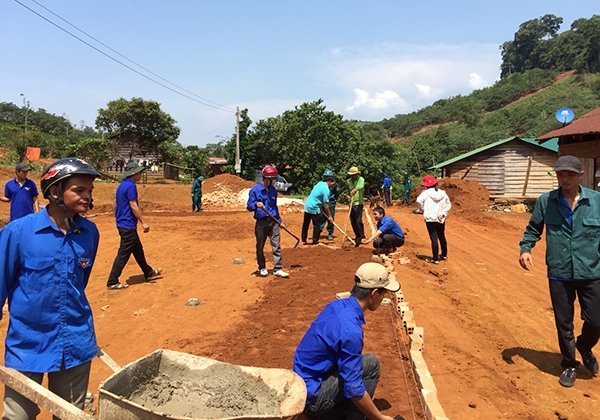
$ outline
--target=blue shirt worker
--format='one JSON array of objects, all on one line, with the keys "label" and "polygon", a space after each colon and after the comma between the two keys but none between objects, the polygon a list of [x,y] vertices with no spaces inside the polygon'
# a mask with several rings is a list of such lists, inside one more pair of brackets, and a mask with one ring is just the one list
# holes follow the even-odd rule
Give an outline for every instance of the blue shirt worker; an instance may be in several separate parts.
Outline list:
[{"label": "blue shirt worker", "polygon": [[[559,378],[561,386],[572,387],[576,380],[579,363],[576,358],[576,349],[580,354],[585,368],[594,376],[600,368],[592,350],[600,337],[600,192],[582,187],[580,183],[583,173],[581,162],[576,156],[565,155],[558,158],[554,167],[558,182],[559,188],[543,194],[538,198],[521,242],[519,263],[526,271],[533,267],[531,250],[540,239],[546,226],[546,260],[549,289],[562,359],[561,364],[563,371]],[[580,335],[575,339],[573,321],[575,308],[574,303],[576,295],[579,299],[583,323]]]},{"label": "blue shirt worker", "polygon": [[[328,221],[326,217],[322,212],[321,217],[320,228],[321,232],[325,227],[325,223],[327,223],[327,228],[328,235],[327,240],[333,240],[334,225],[335,213],[335,207],[339,197],[339,190],[337,181],[336,179],[336,183],[330,188],[328,204],[329,211],[333,221]],[[329,169],[324,171],[323,177],[335,177],[332,170]]]},{"label": "blue shirt worker", "polygon": [[271,245],[274,263],[273,276],[285,278],[289,277],[289,273],[283,270],[283,265],[280,241],[280,226],[284,226],[277,207],[277,191],[273,184],[279,175],[276,168],[270,165],[264,167],[262,171],[262,181],[250,189],[249,196],[247,203],[247,211],[254,211],[256,246],[256,254],[258,266],[258,275],[265,278],[268,274],[264,252],[264,246],[268,237]]},{"label": "blue shirt worker", "polygon": [[373,241],[374,253],[377,254],[395,252],[397,248],[401,247],[404,243],[405,239],[404,234],[401,228],[395,220],[389,216],[385,216],[385,210],[381,207],[376,207],[373,211],[373,216],[377,223],[377,231],[364,243],[367,244]]},{"label": "blue shirt worker", "polygon": [[384,175],[382,187],[383,190],[386,207],[391,207],[392,205],[391,197],[392,191],[392,180],[389,174],[388,173],[384,173]]},{"label": "blue shirt worker", "polygon": [[[47,373],[49,390],[83,410],[89,380],[91,361],[98,353],[91,308],[85,293],[98,250],[99,232],[94,223],[80,216],[92,207],[93,180],[100,174],[84,161],[74,158],[63,158],[49,165],[42,173],[41,190],[50,203],[42,211],[28,215],[10,223],[0,231],[0,306],[8,300],[9,323],[5,341],[5,364],[40,384]],[[10,388],[5,387],[3,419],[34,419],[40,412],[39,407],[33,402]]]},{"label": "blue shirt worker", "polygon": [[412,189],[412,182],[408,172],[404,172],[403,188],[404,190],[404,200],[406,205],[410,205],[410,193]]},{"label": "blue shirt worker", "polygon": [[297,346],[293,362],[293,370],[304,380],[307,390],[307,397],[304,415],[311,419],[331,419],[335,418],[358,419],[374,419],[393,420],[390,416],[383,415],[375,405],[372,400],[380,374],[380,361],[372,354],[362,354],[364,342],[363,329],[365,322],[364,314],[367,310],[376,311],[388,291],[396,292],[401,288],[397,281],[389,279],[386,268],[381,264],[370,262],[361,265],[355,273],[355,284],[348,298],[335,300],[327,304],[311,325]]},{"label": "blue shirt worker", "polygon": [[18,163],[15,168],[15,178],[7,182],[4,189],[4,196],[0,197],[0,201],[10,202],[10,222],[19,218],[35,212],[39,212],[38,191],[35,182],[27,178],[28,173],[30,169],[25,163]]},{"label": "blue shirt worker", "polygon": [[334,186],[336,182],[334,176],[325,176],[323,181],[319,181],[313,188],[310,193],[305,202],[304,209],[304,216],[301,234],[301,239],[303,244],[307,245],[308,228],[312,221],[313,227],[312,244],[318,244],[322,228],[321,222],[321,218],[325,217],[327,221],[334,222],[330,213],[329,204],[330,188]]},{"label": "blue shirt worker", "polygon": [[202,212],[202,185],[204,180],[204,176],[199,176],[193,181],[191,190],[192,200],[192,212]]},{"label": "blue shirt worker", "polygon": [[147,282],[163,273],[161,268],[154,269],[147,263],[142,244],[137,231],[137,225],[139,220],[144,233],[148,233],[150,228],[143,215],[138,203],[138,196],[136,183],[141,179],[142,173],[146,168],[131,162],[126,165],[123,180],[116,190],[116,203],[115,212],[116,224],[120,237],[120,245],[107,281],[107,290],[114,290],[128,288],[129,284],[119,282],[119,278],[132,253]]}]

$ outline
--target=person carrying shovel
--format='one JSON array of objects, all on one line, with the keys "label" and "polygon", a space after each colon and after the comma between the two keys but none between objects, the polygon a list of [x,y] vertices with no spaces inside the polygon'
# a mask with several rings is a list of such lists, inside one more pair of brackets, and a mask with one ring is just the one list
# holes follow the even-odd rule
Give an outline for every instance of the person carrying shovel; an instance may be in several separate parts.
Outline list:
[{"label": "person carrying shovel", "polygon": [[355,165],[349,169],[347,173],[350,177],[347,183],[351,196],[351,201],[350,220],[355,236],[355,243],[357,247],[361,242],[365,237],[362,216],[364,204],[363,198],[364,194],[364,178],[360,174],[359,170]]},{"label": "person carrying shovel", "polygon": [[312,244],[318,244],[322,228],[321,219],[323,216],[328,221],[333,223],[333,219],[329,207],[330,188],[335,187],[336,181],[333,176],[324,176],[324,180],[319,182],[314,186],[306,200],[304,207],[304,216],[301,234],[303,244],[307,245],[308,228],[312,221],[313,227]]},{"label": "person carrying shovel", "polygon": [[[8,299],[9,322],[5,342],[5,366],[17,370],[40,385],[47,372],[49,390],[80,409],[84,408],[92,360],[98,353],[91,308],[85,292],[96,257],[100,234],[94,223],[80,216],[92,208],[93,179],[101,175],[84,161],[76,158],[63,158],[52,163],[43,171],[41,179],[41,193],[50,201],[42,211],[28,215],[10,223],[0,231],[0,306]],[[40,412],[38,405],[10,388],[5,387],[3,420],[35,419]]]},{"label": "person carrying shovel", "polygon": [[283,270],[282,254],[280,243],[280,226],[285,227],[279,213],[277,205],[277,191],[273,184],[279,175],[277,169],[272,166],[265,166],[262,171],[262,181],[250,189],[249,196],[247,203],[247,211],[254,211],[256,244],[256,253],[259,275],[265,278],[268,274],[264,252],[264,246],[268,237],[271,244],[274,263],[273,275],[277,277],[287,278],[290,274]]}]

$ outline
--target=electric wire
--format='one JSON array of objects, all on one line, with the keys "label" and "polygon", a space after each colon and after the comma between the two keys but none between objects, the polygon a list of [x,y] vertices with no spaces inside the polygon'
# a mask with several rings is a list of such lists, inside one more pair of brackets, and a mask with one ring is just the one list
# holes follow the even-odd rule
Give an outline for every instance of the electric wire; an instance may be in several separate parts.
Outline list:
[{"label": "electric wire", "polygon": [[210,100],[194,93],[164,78],[138,63],[130,59],[124,55],[120,53],[101,41],[81,29],[52,11],[37,1],[35,0],[30,0],[34,3],[38,5],[50,13],[87,36],[106,48],[151,74],[168,83],[171,85],[200,99],[218,106],[231,111],[232,112],[236,111],[218,103]]},{"label": "electric wire", "polygon": [[[143,69],[165,81],[192,95],[202,98],[202,101],[172,88],[124,63],[74,34],[31,8],[18,0],[14,0],[15,2],[59,29],[108,58],[121,65],[152,82],[169,90],[174,93],[198,103],[212,108],[218,110],[226,112],[236,112],[231,109],[208,100],[190,92],[149,71],[140,65],[116,52],[109,47],[108,48]],[[106,47],[106,46],[97,40],[65,20],[68,23],[88,36]],[[35,0],[31,0],[38,4]],[[53,12],[49,12],[56,16]]]}]

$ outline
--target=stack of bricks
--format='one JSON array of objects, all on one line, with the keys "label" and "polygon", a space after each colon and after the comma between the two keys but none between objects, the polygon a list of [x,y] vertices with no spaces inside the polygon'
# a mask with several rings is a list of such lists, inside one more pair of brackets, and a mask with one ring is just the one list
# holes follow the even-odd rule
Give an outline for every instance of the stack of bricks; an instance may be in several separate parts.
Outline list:
[{"label": "stack of bricks", "polygon": [[[420,398],[427,420],[448,420],[437,396],[437,389],[423,357],[424,345],[424,328],[416,326],[413,313],[410,309],[409,303],[405,301],[403,292],[400,289],[395,295],[398,312],[402,321],[403,328],[408,335],[410,342],[410,362],[418,385],[420,390]],[[389,274],[389,278],[396,280],[396,264],[406,264],[410,263],[409,258],[397,258],[399,255],[390,254],[389,256],[383,255],[376,257],[377,261],[385,266]]]}]

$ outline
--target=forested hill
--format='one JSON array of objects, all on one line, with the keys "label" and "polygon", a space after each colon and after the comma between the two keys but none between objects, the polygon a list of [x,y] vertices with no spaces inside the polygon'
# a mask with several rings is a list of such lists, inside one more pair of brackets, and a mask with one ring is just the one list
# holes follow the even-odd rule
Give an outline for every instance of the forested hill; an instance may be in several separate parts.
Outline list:
[{"label": "forested hill", "polygon": [[600,106],[600,74],[575,74],[571,71],[559,74],[555,71],[535,69],[507,76],[491,87],[476,91],[469,95],[440,100],[429,106],[413,113],[378,122],[361,124],[366,133],[376,139],[387,139],[398,145],[406,158],[406,169],[412,173],[419,173],[418,169],[426,168],[474,149],[511,136],[536,137],[560,126],[554,115],[560,107],[569,107],[574,111],[576,118]]},{"label": "forested hill", "polygon": [[474,149],[511,136],[536,137],[560,126],[554,115],[559,108],[568,107],[580,116],[600,106],[600,24],[600,15],[575,20],[569,29],[559,33],[563,19],[550,14],[522,23],[514,35],[514,39],[501,44],[500,80],[492,86],[477,90],[466,96],[459,95],[454,97],[440,100],[418,111],[377,122],[359,124],[370,137],[377,140],[388,140],[398,145],[407,170],[413,173],[419,173],[418,168],[426,168]]}]

